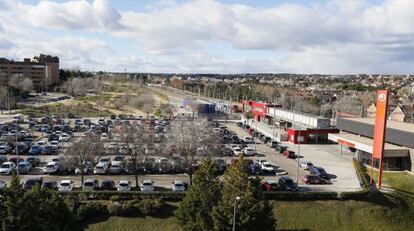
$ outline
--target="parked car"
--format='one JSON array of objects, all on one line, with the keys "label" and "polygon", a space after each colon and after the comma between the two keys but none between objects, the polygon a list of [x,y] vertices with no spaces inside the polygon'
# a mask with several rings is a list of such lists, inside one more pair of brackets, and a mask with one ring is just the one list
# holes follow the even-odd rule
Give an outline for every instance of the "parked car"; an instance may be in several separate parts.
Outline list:
[{"label": "parked car", "polygon": [[308,161],[303,161],[305,160],[301,161],[300,162],[300,167],[306,170],[308,170],[312,167],[314,166],[312,162]]},{"label": "parked car", "polygon": [[52,180],[43,180],[42,184],[42,188],[47,189],[53,190],[58,188],[57,183],[56,181]]},{"label": "parked car", "polygon": [[59,137],[59,141],[68,142],[71,138],[71,136],[69,134],[65,133],[61,134],[61,136]]},{"label": "parked car", "polygon": [[44,155],[52,155],[56,153],[56,149],[49,145],[46,145],[42,147],[42,149],[41,153]]},{"label": "parked car", "polygon": [[32,179],[27,179],[24,183],[22,187],[23,187],[23,189],[27,191],[30,190],[31,190],[37,183],[40,187],[42,184],[43,179],[41,178],[30,178]]},{"label": "parked car", "polygon": [[279,146],[276,146],[275,150],[279,153],[283,154],[282,153],[286,150],[287,150],[287,147],[285,146],[277,145]]},{"label": "parked car", "polygon": [[14,172],[16,168],[16,164],[12,162],[4,162],[0,167],[0,174],[7,175],[13,174],[11,173]]},{"label": "parked car", "polygon": [[233,147],[233,152],[235,156],[239,156],[244,154],[241,148],[239,147],[235,147],[234,149]]},{"label": "parked car", "polygon": [[273,140],[269,140],[267,143],[267,145],[271,148],[276,148],[276,147],[279,143],[278,142]]},{"label": "parked car", "polygon": [[105,179],[106,180],[102,180],[100,183],[99,189],[102,190],[114,190],[115,188],[115,182],[113,180]]},{"label": "parked car", "polygon": [[31,147],[29,151],[29,155],[40,155],[42,152],[42,147],[38,145],[35,145]]},{"label": "parked car", "polygon": [[297,191],[298,189],[297,185],[290,177],[286,176],[282,176],[281,178],[280,176],[278,183],[280,187],[280,189],[287,191]]},{"label": "parked car", "polygon": [[273,174],[274,172],[274,165],[272,163],[268,162],[261,162],[261,168],[264,173],[268,173]]},{"label": "parked car", "polygon": [[102,133],[100,139],[100,141],[108,141],[109,139],[109,135],[106,133]]},{"label": "parked car", "polygon": [[259,163],[254,163],[249,165],[248,164],[247,170],[248,174],[254,175],[258,175],[263,173],[261,166]]},{"label": "parked car", "polygon": [[131,191],[131,182],[128,180],[120,180],[117,186],[117,191],[125,192],[126,191]]},{"label": "parked car", "polygon": [[17,166],[17,170],[19,174],[28,174],[32,169],[33,168],[31,163],[28,161],[23,161],[19,162]]},{"label": "parked car", "polygon": [[250,147],[246,147],[245,149],[244,147],[243,153],[244,151],[244,155],[248,156],[252,156],[256,153],[255,149]]},{"label": "parked car", "polygon": [[106,174],[107,170],[108,172],[109,164],[105,163],[99,163],[95,166],[94,170],[94,174]]},{"label": "parked car", "polygon": [[296,157],[296,155],[294,151],[290,150],[286,150],[283,152],[283,156],[287,157],[288,158],[295,159]]},{"label": "parked car", "polygon": [[313,166],[314,167],[310,168],[310,174],[322,177],[322,178],[329,179],[329,176],[325,170],[321,167]]},{"label": "parked car", "polygon": [[60,163],[56,161],[52,161],[52,162],[47,163],[45,167],[44,168],[44,173],[49,174],[54,174],[59,172],[60,170]]},{"label": "parked car", "polygon": [[185,185],[183,181],[179,180],[174,180],[172,183],[171,188],[172,186],[172,191],[177,192],[181,192],[185,191]]},{"label": "parked car", "polygon": [[27,161],[31,163],[32,165],[32,167],[37,167],[40,163],[40,159],[38,157],[30,156],[31,157],[27,157],[26,160]]},{"label": "parked car", "polygon": [[74,182],[71,180],[62,180],[59,185],[58,187],[58,191],[61,192],[69,192],[73,190],[74,186]]},{"label": "parked car", "polygon": [[17,165],[19,163],[22,161],[24,161],[24,159],[20,157],[14,156],[11,157],[7,160],[10,162],[12,162]]},{"label": "parked car", "polygon": [[274,180],[268,180],[264,181],[262,185],[262,189],[265,191],[277,191],[279,190],[279,186],[277,182]]},{"label": "parked car", "polygon": [[306,184],[329,184],[331,183],[329,179],[326,179],[316,175],[308,175],[308,174],[302,177],[302,181]]},{"label": "parked car", "polygon": [[83,184],[83,191],[90,191],[95,190],[99,188],[99,184],[98,180],[94,179],[86,179]]},{"label": "parked car", "polygon": [[255,140],[251,137],[243,137],[242,140],[244,143],[249,144],[253,143],[254,141]]},{"label": "parked car", "polygon": [[6,144],[8,143],[4,143],[0,144],[0,154],[6,154],[10,152],[11,150],[10,146],[8,145]]},{"label": "parked car", "polygon": [[154,181],[150,180],[144,180],[143,182],[142,180],[142,185],[140,187],[141,191],[147,192],[151,192],[154,191]]},{"label": "parked car", "polygon": [[112,161],[110,166],[108,170],[109,173],[114,174],[118,174],[122,173],[124,169],[123,164],[123,162],[121,161]]}]

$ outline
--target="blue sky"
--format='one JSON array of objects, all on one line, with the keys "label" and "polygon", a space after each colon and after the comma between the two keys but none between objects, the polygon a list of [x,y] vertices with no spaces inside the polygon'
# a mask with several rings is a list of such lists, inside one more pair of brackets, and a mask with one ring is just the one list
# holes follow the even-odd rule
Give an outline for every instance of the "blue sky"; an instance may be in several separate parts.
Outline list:
[{"label": "blue sky", "polygon": [[125,68],[132,72],[221,73],[274,72],[340,74],[353,73],[413,73],[414,49],[414,0],[320,0],[316,1],[300,0],[265,0],[261,1],[235,0],[197,0],[193,1],[175,0],[91,0],[87,1],[77,0],[40,1],[36,0],[0,0],[0,53],[4,56],[15,59],[34,56],[39,53],[47,53],[60,56],[62,68],[78,68],[89,70],[121,71]]}]

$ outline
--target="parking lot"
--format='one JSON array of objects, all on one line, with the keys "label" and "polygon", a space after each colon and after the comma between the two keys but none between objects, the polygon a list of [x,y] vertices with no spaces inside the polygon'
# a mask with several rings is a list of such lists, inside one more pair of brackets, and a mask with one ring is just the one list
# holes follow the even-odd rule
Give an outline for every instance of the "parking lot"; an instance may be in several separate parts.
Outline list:
[{"label": "parking lot", "polygon": [[[17,127],[15,123],[5,125],[3,122],[1,146],[7,144],[7,140],[11,138],[8,154],[3,156],[2,163],[15,156],[13,144],[16,131],[23,134],[19,139],[22,146],[19,157],[25,160],[29,157],[37,158],[40,162],[32,165],[28,172],[21,172],[23,182],[34,177],[41,177],[45,180],[52,180],[58,182],[69,179],[73,181],[75,187],[82,187],[81,178],[76,170],[63,170],[64,154],[71,146],[91,134],[99,135],[103,150],[92,162],[84,174],[84,179],[111,180],[118,183],[121,179],[131,181],[131,186],[135,186],[135,180],[134,171],[139,171],[139,181],[152,180],[157,190],[167,190],[171,188],[171,181],[178,180],[189,183],[189,171],[193,171],[205,156],[200,156],[193,162],[184,164],[183,157],[177,154],[165,153],[165,144],[161,142],[152,144],[152,151],[147,147],[145,161],[131,169],[127,169],[131,163],[130,156],[121,151],[126,148],[116,130],[117,126],[139,127],[141,125],[150,123],[155,137],[168,135],[170,120],[159,120],[154,117],[148,120],[141,117],[133,117],[127,118],[70,118],[63,119],[55,117],[26,120]],[[220,154],[214,154],[213,159],[219,166],[221,172],[236,159],[241,151],[250,161],[247,172],[252,175],[260,175],[264,181],[272,180],[277,182],[281,176],[286,175],[296,182],[297,177],[300,191],[350,191],[359,189],[359,182],[353,168],[350,155],[339,156],[339,150],[337,145],[301,145],[300,160],[311,161],[314,165],[325,168],[329,175],[330,184],[318,185],[307,185],[302,182],[302,177],[310,172],[298,167],[297,159],[287,158],[257,138],[250,142],[248,137],[244,143],[243,138],[251,136],[243,129],[239,127],[234,123],[223,123],[214,122],[212,125],[221,139],[228,133],[237,138],[237,144],[228,141],[216,144],[220,148]],[[110,158],[103,171],[97,174],[97,166],[104,158]],[[111,172],[110,166],[115,167],[114,161],[116,157],[121,159],[119,172]],[[280,144],[295,152],[299,151],[297,145],[285,143]],[[6,171],[0,178],[9,184],[11,178]],[[48,165],[57,165],[52,167],[52,171],[46,170]],[[40,152],[35,152],[34,147],[40,148]],[[110,146],[116,150],[110,152]]]},{"label": "parking lot", "polygon": [[[328,174],[332,184],[318,185],[305,185],[300,179],[306,174],[310,172],[299,168],[299,184],[303,191],[309,190],[314,191],[354,191],[360,189],[359,181],[357,177],[356,173],[352,164],[352,154],[346,154],[340,155],[340,150],[337,144],[300,144],[300,161],[306,160],[311,162],[316,166],[324,168]],[[261,142],[259,140],[256,146],[259,154],[263,154],[264,156],[258,158],[264,158],[270,160],[280,166],[287,171],[289,176],[294,180],[296,180],[297,166],[297,159],[293,159],[287,158]],[[230,122],[227,126],[240,137],[249,136],[247,132],[234,124],[230,126]],[[298,153],[299,145],[288,142],[281,142],[282,145],[288,147],[288,149]],[[274,178],[278,178],[281,176],[265,176],[264,179]]]}]

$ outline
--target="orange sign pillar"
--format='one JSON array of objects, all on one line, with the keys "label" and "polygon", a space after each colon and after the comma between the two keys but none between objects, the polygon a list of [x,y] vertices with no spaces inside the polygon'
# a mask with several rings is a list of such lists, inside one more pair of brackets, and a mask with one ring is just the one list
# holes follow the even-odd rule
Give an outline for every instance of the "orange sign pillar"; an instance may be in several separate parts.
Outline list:
[{"label": "orange sign pillar", "polygon": [[371,182],[372,184],[373,174],[374,160],[377,159],[379,160],[379,168],[378,185],[380,189],[382,182],[383,160],[383,156],[385,140],[386,130],[387,118],[388,102],[388,98],[389,94],[388,90],[377,90],[376,107],[376,113],[374,133],[374,140],[372,157],[371,164]]}]

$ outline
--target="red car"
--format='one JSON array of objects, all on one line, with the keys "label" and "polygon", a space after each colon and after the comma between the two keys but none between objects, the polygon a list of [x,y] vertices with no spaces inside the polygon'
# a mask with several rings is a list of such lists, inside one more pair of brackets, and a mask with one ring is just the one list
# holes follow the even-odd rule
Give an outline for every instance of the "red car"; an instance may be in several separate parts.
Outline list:
[{"label": "red car", "polygon": [[326,179],[323,178],[315,175],[305,175],[304,177],[303,175],[302,181],[306,184],[329,184],[331,183],[330,180]]},{"label": "red car", "polygon": [[18,161],[20,163],[22,161],[24,161],[24,159],[20,157],[18,159],[20,160],[17,161],[17,156],[13,156],[9,158],[9,162],[12,162],[16,164],[16,166]]},{"label": "red car", "polygon": [[274,180],[268,180],[264,182],[263,181],[262,188],[265,191],[277,191],[279,190],[279,186],[277,182]]},{"label": "red car", "polygon": [[295,152],[290,150],[286,150],[283,152],[283,156],[287,157],[288,158],[292,158],[292,159],[296,158]]}]

